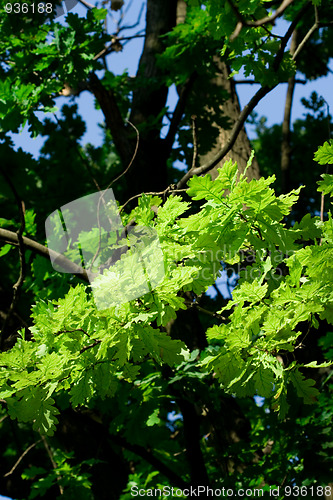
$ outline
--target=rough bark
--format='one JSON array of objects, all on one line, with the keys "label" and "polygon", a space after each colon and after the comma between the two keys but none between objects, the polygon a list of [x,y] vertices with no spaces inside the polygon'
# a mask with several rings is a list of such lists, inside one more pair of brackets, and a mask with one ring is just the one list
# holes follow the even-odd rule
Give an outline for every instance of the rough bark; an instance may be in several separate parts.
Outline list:
[{"label": "rough bark", "polygon": [[[210,150],[204,154],[199,155],[199,163],[202,164],[206,163],[217,154],[219,150],[223,147],[230,137],[230,132],[241,111],[240,105],[234,81],[230,76],[230,72],[225,62],[218,56],[214,56],[214,62],[216,69],[216,76],[210,83],[211,92],[217,95],[222,95],[226,93],[229,97],[225,99],[219,104],[218,109],[206,109],[206,115],[211,117],[211,122],[210,126],[217,131],[215,141]],[[221,167],[226,160],[231,159],[237,162],[238,166],[239,172],[244,172],[246,165],[251,153],[251,146],[245,129],[243,126],[235,143],[231,150],[220,163],[211,170],[210,173],[213,179],[218,175],[217,169]],[[258,161],[254,158],[251,167],[247,170],[246,174],[249,179],[256,178],[260,178]]]},{"label": "rough bark", "polygon": [[[281,184],[282,192],[285,193],[288,191],[290,171],[291,161],[290,129],[291,125],[291,115],[293,98],[295,86],[295,75],[288,79],[288,84],[284,112],[284,117],[282,125],[282,132],[281,155]],[[295,30],[291,42],[290,53],[294,55],[297,45],[297,30]]]},{"label": "rough bark", "polygon": [[[240,114],[241,110],[234,80],[230,76],[230,70],[224,61],[217,54],[212,56],[215,68],[215,76],[208,82],[197,86],[193,93],[194,100],[198,103],[210,103],[202,108],[194,111],[199,124],[197,141],[198,139],[199,153],[197,163],[200,165],[208,163],[219,152],[229,139],[231,130],[233,126]],[[246,165],[251,153],[251,146],[244,126],[242,128],[231,150],[220,163],[213,168],[209,173],[214,180],[218,174],[217,169],[221,167],[226,160],[231,159],[236,161],[240,172],[244,172]],[[178,0],[177,13],[177,24],[185,22],[186,18],[186,2],[183,0]],[[247,176],[249,180],[253,178],[260,178],[258,161],[254,158],[251,166],[247,171]],[[209,142],[208,147],[204,144],[204,140],[200,133],[201,130],[208,138]]]}]

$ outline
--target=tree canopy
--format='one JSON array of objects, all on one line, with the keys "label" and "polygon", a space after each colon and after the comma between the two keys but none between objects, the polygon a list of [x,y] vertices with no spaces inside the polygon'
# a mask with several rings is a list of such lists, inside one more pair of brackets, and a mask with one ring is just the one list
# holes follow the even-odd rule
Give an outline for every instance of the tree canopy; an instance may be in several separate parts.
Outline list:
[{"label": "tree canopy", "polygon": [[[333,1],[151,0],[144,1],[137,22],[127,24],[132,1],[113,0],[94,5],[82,0],[82,15],[70,10],[60,18],[57,2],[32,4],[3,2],[0,23],[0,150],[1,154],[0,217],[0,432],[2,448],[0,492],[15,498],[129,499],[135,496],[219,497],[236,495],[288,498],[332,498],[332,427],[333,221],[331,213],[333,148],[330,113],[324,99],[315,93],[303,99],[308,114],[291,124],[291,113],[295,85],[328,74],[332,48]],[[279,84],[287,87],[283,124],[270,127],[255,113],[256,105]],[[94,96],[96,107],[102,111],[102,145],[82,142],[89,118],[80,115],[77,101],[85,99],[87,92]],[[140,37],[144,42],[136,75],[116,74],[111,61]],[[46,139],[37,158],[16,147],[11,136],[26,125],[32,137],[41,136]],[[236,92],[239,71],[259,86],[250,101],[241,109]],[[247,119],[256,125],[256,138],[251,144],[244,129]],[[174,109],[167,108],[171,88],[177,91]],[[91,203],[95,216],[93,225],[85,208]],[[284,18],[284,33],[275,23]],[[227,289],[218,286],[222,276]]]}]

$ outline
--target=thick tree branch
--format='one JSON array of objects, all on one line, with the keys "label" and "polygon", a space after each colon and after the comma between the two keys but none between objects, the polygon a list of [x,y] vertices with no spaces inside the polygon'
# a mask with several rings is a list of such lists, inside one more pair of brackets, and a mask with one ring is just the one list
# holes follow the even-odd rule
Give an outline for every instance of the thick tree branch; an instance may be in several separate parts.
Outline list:
[{"label": "thick tree branch", "polygon": [[[79,266],[72,262],[68,259],[62,255],[31,239],[27,237],[23,236],[22,238],[24,246],[30,250],[44,257],[48,258],[52,257],[66,272],[79,275],[83,280],[89,283],[89,278],[87,273]],[[12,245],[19,245],[18,237],[17,233],[12,231],[0,228],[0,240],[4,241]]]},{"label": "thick tree branch", "polygon": [[200,175],[205,173],[214,168],[226,155],[232,148],[246,120],[260,100],[272,90],[277,86],[275,85],[272,87],[265,86],[260,88],[250,101],[243,109],[236,122],[231,132],[229,139],[225,145],[214,158],[205,164],[199,167],[195,168],[191,168],[182,178],[177,185],[177,189],[181,189],[193,175]]},{"label": "thick tree branch", "polygon": [[238,20],[237,25],[233,33],[230,37],[231,41],[235,40],[239,35],[241,31],[244,26],[249,27],[259,27],[272,22],[277,18],[281,16],[286,9],[294,0],[284,0],[280,6],[271,16],[267,16],[261,19],[254,21],[249,21],[245,19],[236,6],[232,0],[228,0],[228,1]]},{"label": "thick tree branch", "polygon": [[174,110],[169,128],[167,135],[164,140],[167,151],[170,151],[173,145],[178,129],[181,119],[184,113],[187,102],[188,97],[192,89],[195,80],[197,76],[197,72],[193,72],[182,87],[179,94],[179,98],[176,106]]},{"label": "thick tree branch", "polygon": [[164,45],[162,36],[172,30],[176,22],[176,14],[177,0],[147,0],[146,28],[146,36],[143,51],[139,63],[137,74],[138,85],[133,94],[131,114],[129,120],[136,125],[146,122],[149,117],[157,118],[165,105],[168,89],[163,77],[166,72],[157,63],[157,55],[163,51]]},{"label": "thick tree branch", "polygon": [[90,77],[89,86],[90,90],[92,91],[100,106],[104,115],[107,128],[110,130],[114,142],[123,164],[127,165],[130,160],[132,148],[132,142],[129,138],[128,130],[121,115],[115,96],[112,90],[106,89],[95,73],[92,73]]},{"label": "thick tree branch", "polygon": [[93,9],[94,7],[95,6],[91,4],[85,0],[78,0],[81,4],[89,9]]},{"label": "thick tree branch", "polygon": [[[249,80],[243,79],[245,80],[234,80],[234,81],[236,85],[240,84],[257,85],[261,85],[260,82],[253,80]],[[307,83],[306,80],[300,79],[295,79],[295,84],[301,84],[305,85]],[[280,82],[283,83],[289,83],[287,82]]]},{"label": "thick tree branch", "polygon": [[191,485],[195,486],[202,485],[208,486],[210,482],[200,444],[202,437],[200,431],[200,419],[195,407],[192,403],[181,397],[176,399],[183,417],[183,422],[184,436],[186,447],[186,455],[190,469]]}]

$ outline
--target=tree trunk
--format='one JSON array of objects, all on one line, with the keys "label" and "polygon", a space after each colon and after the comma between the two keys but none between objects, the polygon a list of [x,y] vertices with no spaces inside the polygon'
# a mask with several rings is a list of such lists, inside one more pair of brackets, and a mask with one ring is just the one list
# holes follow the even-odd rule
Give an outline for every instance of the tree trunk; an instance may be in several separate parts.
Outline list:
[{"label": "tree trunk", "polygon": [[[217,54],[214,58],[214,62],[216,69],[216,76],[210,83],[211,92],[215,95],[226,95],[230,97],[224,99],[222,103],[218,105],[218,109],[205,108],[206,115],[211,119],[210,127],[216,130],[214,135],[217,136],[214,143],[209,151],[203,154],[199,155],[199,164],[204,164],[214,157],[228,140],[230,136],[230,132],[241,111],[234,80],[230,76],[230,71],[226,64]],[[237,162],[239,172],[243,173],[246,167],[249,158],[251,154],[251,146],[244,126],[240,132],[234,145],[231,150],[221,162],[209,172],[214,180],[218,174],[217,169],[221,167],[226,160],[231,159]],[[249,180],[260,177],[259,170],[259,166],[257,161],[254,157],[251,167],[247,170],[246,174]]]},{"label": "tree trunk", "polygon": [[[198,91],[194,90],[194,101],[197,103],[210,103],[199,110],[193,109],[195,117],[198,122],[198,138],[197,136],[199,154],[197,163],[200,165],[207,163],[214,157],[228,140],[230,136],[230,132],[241,111],[234,80],[230,76],[230,70],[218,54],[213,56],[213,61],[215,69],[214,76],[209,81],[197,86]],[[239,172],[244,172],[249,158],[251,154],[251,146],[244,126],[240,132],[234,145],[231,150],[221,162],[209,172],[213,180],[218,176],[217,169],[221,167],[226,160],[231,159],[237,162],[238,166]],[[177,13],[177,24],[185,22],[186,18],[186,2],[183,0],[178,0]],[[249,180],[260,177],[258,161],[254,157],[251,167],[248,169],[246,174]],[[206,140],[201,136],[200,131],[208,138],[208,144],[205,144]],[[205,92],[201,91],[205,88]]]},{"label": "tree trunk", "polygon": [[133,94],[132,106],[130,120],[140,130],[140,140],[138,154],[128,173],[129,193],[131,195],[146,191],[159,191],[167,188],[167,152],[162,139],[160,137],[160,131],[162,127],[163,110],[166,104],[168,88],[165,82],[165,72],[157,65],[157,55],[163,51],[164,45],[161,36],[167,33],[175,26],[176,18],[177,0],[147,0],[146,33],[145,42],[136,78],[137,87]]},{"label": "tree trunk", "polygon": [[[291,120],[291,114],[293,98],[295,86],[295,75],[288,79],[288,84],[285,104],[283,124],[282,125],[282,132],[281,155],[281,183],[282,193],[288,192],[291,158],[290,132]],[[297,30],[295,30],[291,42],[290,53],[294,55],[297,45]]]}]

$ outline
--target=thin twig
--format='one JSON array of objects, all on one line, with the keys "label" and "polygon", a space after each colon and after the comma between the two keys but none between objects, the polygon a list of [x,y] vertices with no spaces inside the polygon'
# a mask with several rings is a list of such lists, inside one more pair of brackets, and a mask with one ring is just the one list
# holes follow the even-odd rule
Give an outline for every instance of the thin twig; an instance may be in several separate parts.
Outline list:
[{"label": "thin twig", "polygon": [[28,447],[21,455],[15,463],[9,472],[5,473],[3,477],[7,477],[11,475],[16,469],[25,456],[29,453],[29,451],[42,441],[42,439],[39,440]]},{"label": "thin twig", "polygon": [[305,4],[303,8],[297,14],[288,28],[282,40],[278,51],[273,64],[273,71],[277,71],[283,59],[284,52],[291,37],[298,24],[301,19],[305,14],[312,4],[310,3]]},{"label": "thin twig", "polygon": [[319,17],[318,10],[317,6],[314,6],[315,10],[315,21],[314,23],[302,40],[298,46],[292,58],[294,60],[296,59],[298,55],[304,47],[307,42],[311,37],[314,32],[318,29],[324,27],[332,26],[333,25],[333,21],[327,22],[327,23],[319,21]]},{"label": "thin twig", "polygon": [[194,302],[195,303],[191,304],[191,307],[195,307],[198,311],[202,313],[218,319],[226,320],[226,318],[220,314],[216,313],[215,313],[204,308],[203,308],[196,303]]},{"label": "thin twig", "polygon": [[90,345],[84,347],[80,350],[80,354],[81,354],[86,351],[93,348],[98,345],[102,342],[101,340],[97,340],[91,344],[88,344]]},{"label": "thin twig", "polygon": [[192,114],[191,119],[192,132],[193,144],[193,153],[192,164],[192,168],[193,170],[196,166],[196,165],[198,154],[197,136],[196,129],[196,122],[195,124],[196,116]]},{"label": "thin twig", "polygon": [[165,195],[169,192],[175,193],[180,192],[185,192],[188,190],[186,189],[180,189],[174,188],[174,185],[172,185],[167,187],[164,191],[156,192],[150,192],[140,193],[136,195],[135,195],[126,201],[124,205],[122,205],[121,210],[120,208],[119,214],[121,213],[127,204],[143,195],[145,195],[150,196],[148,195],[156,196]]},{"label": "thin twig", "polygon": [[[136,157],[138,151],[139,145],[139,132],[135,125],[128,120],[126,121],[133,127],[136,132],[137,138],[135,149],[132,157],[128,165],[124,171],[109,183],[104,192],[111,188],[112,185],[128,172],[134,161]],[[89,270],[91,270],[94,263],[100,251],[101,247],[101,233],[100,216],[99,218],[100,210],[100,203],[102,200],[105,206],[104,195],[102,191],[98,202],[97,211],[97,218],[99,233],[99,240],[98,247],[94,255],[90,265]],[[111,227],[112,223],[109,219],[110,225]]]},{"label": "thin twig", "polygon": [[[122,31],[127,30],[133,29],[140,25],[142,15],[144,10],[145,5],[146,4],[142,3],[138,16],[137,20],[134,24],[127,26],[128,25],[120,26],[119,29],[118,33]],[[127,14],[128,7],[125,11],[124,16],[125,17],[126,12]]]},{"label": "thin twig", "polygon": [[10,178],[4,170],[0,169],[2,174],[10,188],[13,194],[17,204],[19,212],[20,218],[20,226],[17,232],[16,232],[19,249],[20,265],[20,269],[19,276],[16,282],[13,286],[13,294],[12,301],[5,319],[3,325],[0,336],[0,346],[1,350],[3,350],[5,335],[5,331],[8,323],[13,313],[18,300],[19,294],[24,281],[26,272],[25,251],[25,246],[23,242],[23,233],[25,229],[25,209],[24,202],[20,198],[17,192],[15,187]]},{"label": "thin twig", "polygon": [[215,282],[213,285],[213,286],[218,295],[223,299],[224,299],[224,297],[220,290],[216,284]]},{"label": "thin twig", "polygon": [[110,183],[107,187],[106,190],[108,189],[117,181],[128,172],[132,165],[136,157],[138,151],[139,145],[139,132],[135,125],[131,122],[128,120],[125,121],[130,124],[133,129],[135,130],[137,138],[136,143],[135,149],[131,159],[128,165],[124,171],[113,180]]},{"label": "thin twig", "polygon": [[[142,30],[134,35],[125,37],[119,37],[115,35],[111,37],[112,42],[108,45],[103,48],[99,53],[94,56],[93,60],[96,60],[103,56],[104,57],[110,54],[110,53],[120,51],[119,46],[123,42],[123,46],[124,45],[130,41],[137,38],[142,38],[146,35],[143,33],[141,33]],[[118,51],[117,49],[118,46]]]},{"label": "thin twig", "polygon": [[[261,85],[260,82],[253,80],[245,80],[247,79],[242,80],[238,80],[234,79],[234,83],[237,85],[241,84],[256,85]],[[305,85],[307,82],[306,80],[300,79],[295,79],[295,83],[297,84],[301,84]],[[280,82],[281,84],[288,83],[287,81],[285,82]]]},{"label": "thin twig", "polygon": [[[55,470],[57,469],[57,465],[54,459],[52,451],[44,435],[40,434],[41,435],[41,439],[48,455],[50,459],[53,469]],[[64,493],[64,489],[62,485],[60,484],[58,484],[59,489],[60,495],[63,495]],[[62,479],[60,475],[57,475],[57,479],[58,483]]]},{"label": "thin twig", "polygon": [[85,0],[78,0],[80,4],[81,3],[84,6],[90,9],[92,9],[96,7]]},{"label": "thin twig", "polygon": [[62,330],[55,333],[55,335],[59,335],[63,333],[67,333],[82,332],[89,337],[91,336],[85,331],[85,330],[81,328],[76,328],[78,329],[66,330]]},{"label": "thin twig", "polygon": [[319,26],[316,21],[304,37],[298,46],[292,58],[294,60],[296,59],[298,55],[304,47],[306,43],[310,38],[314,32],[318,29]]}]

